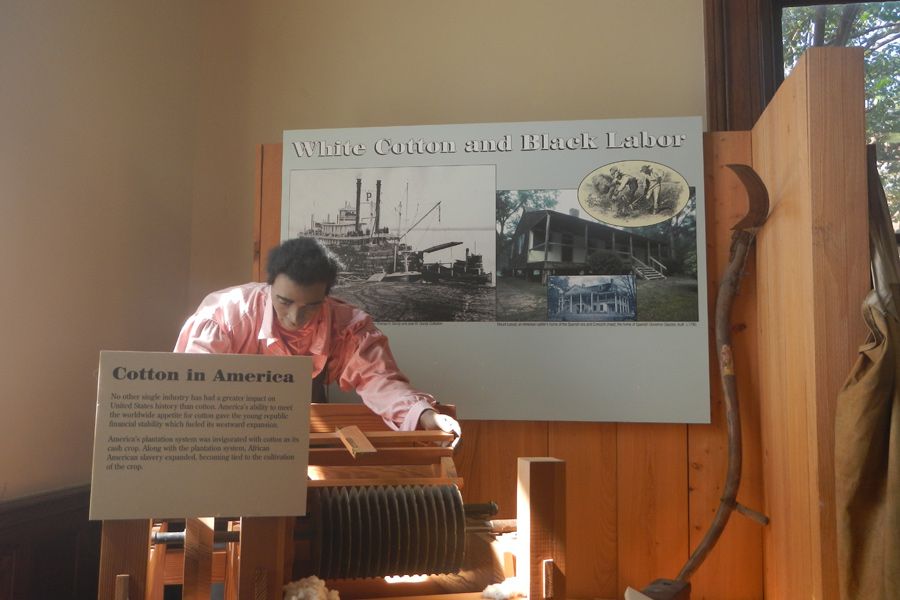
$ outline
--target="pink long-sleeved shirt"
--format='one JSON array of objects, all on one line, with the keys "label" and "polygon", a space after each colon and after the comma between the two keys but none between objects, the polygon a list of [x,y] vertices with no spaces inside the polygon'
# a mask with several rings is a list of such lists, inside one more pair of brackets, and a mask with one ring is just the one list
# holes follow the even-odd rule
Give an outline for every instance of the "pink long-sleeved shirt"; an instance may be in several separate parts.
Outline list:
[{"label": "pink long-sleeved shirt", "polygon": [[423,411],[432,408],[435,402],[432,397],[415,389],[399,369],[390,351],[387,336],[376,328],[369,315],[344,301],[328,296],[316,317],[300,331],[291,334],[281,329],[275,318],[269,284],[250,283],[215,292],[206,297],[197,310],[185,323],[177,340],[175,352],[185,352],[313,356],[313,377],[319,375],[327,365],[326,384],[337,382],[343,391],[355,389],[365,403],[392,428],[398,430],[414,430]]}]

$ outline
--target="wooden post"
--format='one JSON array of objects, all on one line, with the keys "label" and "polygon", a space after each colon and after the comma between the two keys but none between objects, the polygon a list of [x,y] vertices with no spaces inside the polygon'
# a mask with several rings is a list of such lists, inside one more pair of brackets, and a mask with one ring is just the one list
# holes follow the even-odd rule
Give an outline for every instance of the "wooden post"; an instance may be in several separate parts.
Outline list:
[{"label": "wooden post", "polygon": [[544,256],[545,270],[546,268],[546,262],[548,261],[550,241],[550,215],[548,211],[545,223],[545,228],[544,251]]},{"label": "wooden post", "polygon": [[[239,592],[240,556],[240,543],[227,543],[225,561],[226,561],[225,570],[224,595],[225,600],[237,600]],[[229,521],[228,528],[229,531],[240,531],[240,521]]]},{"label": "wooden post", "polygon": [[518,458],[518,486],[517,519],[519,549],[517,556],[518,576],[527,590],[531,600],[566,600],[566,565],[565,561],[566,535],[566,483],[565,462],[556,458]]},{"label": "wooden post", "polygon": [[[255,228],[253,276],[255,281],[265,281],[267,276],[265,266],[269,250],[280,243],[280,225],[281,167],[283,152],[282,144],[266,144],[259,147],[257,155],[256,176],[257,188],[255,194]],[[266,193],[270,190],[277,190],[277,202],[272,203]]]},{"label": "wooden post", "polygon": [[210,598],[212,578],[212,562],[214,530],[214,518],[188,518],[185,525],[184,562],[183,591],[182,597],[186,600],[205,600]]},{"label": "wooden post", "polygon": [[[163,600],[164,595],[165,577],[165,565],[168,548],[167,544],[153,544],[150,549],[147,574],[146,595],[146,600]],[[157,527],[157,532],[164,533],[168,531],[168,522],[160,522]]]},{"label": "wooden post", "polygon": [[147,578],[147,566],[149,557],[151,520],[111,520],[103,522],[100,558],[100,569],[98,591],[98,600],[116,600],[117,590],[120,597],[126,590],[121,589],[122,583],[117,584],[118,575],[127,575],[127,598],[131,600],[145,600],[145,590]]},{"label": "wooden post", "polygon": [[805,53],[752,130],[753,167],[765,182],[770,196],[771,214],[756,240],[757,249],[761,418],[766,502],[762,508],[772,521],[764,532],[766,574],[765,597],[835,600],[839,597],[834,488],[834,414],[837,395],[867,335],[860,308],[869,288],[869,275],[863,57],[861,48],[814,48]]},{"label": "wooden post", "polygon": [[286,565],[286,543],[293,543],[293,540],[286,541],[288,517],[255,517],[241,519],[240,571],[238,584],[239,600],[280,600],[283,596],[283,587],[285,583]]}]

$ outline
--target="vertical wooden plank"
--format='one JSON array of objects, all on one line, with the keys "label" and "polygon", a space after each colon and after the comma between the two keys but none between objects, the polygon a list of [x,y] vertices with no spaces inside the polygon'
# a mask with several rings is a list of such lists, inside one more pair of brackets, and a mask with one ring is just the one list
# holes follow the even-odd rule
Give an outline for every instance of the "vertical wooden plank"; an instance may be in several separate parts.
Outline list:
[{"label": "vertical wooden plank", "polygon": [[259,147],[258,152],[259,162],[257,166],[257,213],[259,221],[255,235],[254,275],[257,281],[265,281],[267,277],[266,270],[266,262],[269,250],[281,243],[282,156],[282,144],[264,144]]},{"label": "vertical wooden plank", "polygon": [[151,520],[116,520],[114,521],[104,521],[102,530],[98,600],[114,600],[116,593],[116,579],[118,575],[129,575],[129,600],[144,600],[147,577],[147,566],[149,557]]},{"label": "vertical wooden plank", "polygon": [[627,587],[641,589],[658,578],[674,579],[688,557],[688,528],[687,425],[619,423],[617,427],[618,579],[617,597],[622,597]]},{"label": "vertical wooden plank", "polygon": [[455,457],[458,472],[465,483],[462,493],[466,503],[496,502],[499,506],[498,519],[515,518],[517,498],[517,459],[523,456],[548,456],[547,423],[526,421],[461,421],[463,435]]},{"label": "vertical wooden plank", "polygon": [[185,525],[183,592],[182,597],[186,600],[204,600],[210,597],[212,579],[214,523],[214,518],[188,518]]},{"label": "vertical wooden plank", "polygon": [[811,163],[810,181],[819,184],[812,188],[814,203],[811,223],[815,277],[816,319],[821,332],[816,345],[817,366],[816,379],[817,401],[810,406],[813,413],[810,423],[816,434],[817,461],[814,474],[817,483],[818,499],[812,500],[818,508],[823,588],[828,590],[822,597],[839,597],[834,468],[835,416],[837,395],[857,358],[857,351],[868,335],[860,314],[861,305],[870,288],[868,240],[864,74],[863,49],[835,49],[839,51],[811,55],[809,66],[809,130],[814,133],[810,141]]},{"label": "vertical wooden plank", "polygon": [[517,574],[532,600],[564,600],[568,597],[566,593],[566,463],[554,458],[538,457],[534,458],[519,458],[517,463],[518,477],[517,526],[518,531]]},{"label": "vertical wooden plank", "polygon": [[241,519],[240,565],[239,580],[239,600],[277,600],[283,597],[283,587],[289,574],[285,571],[286,517],[254,517]]},{"label": "vertical wooden plank", "polygon": [[559,422],[549,424],[549,455],[566,462],[568,472],[566,494],[567,530],[566,534],[567,556],[567,592],[571,598],[614,598],[617,594],[616,424],[612,423],[581,423]]},{"label": "vertical wooden plank", "polygon": [[[147,590],[146,594],[147,600],[163,600],[164,590],[165,565],[167,550],[167,544],[154,544],[150,549],[150,555],[148,563],[147,586]],[[168,529],[168,522],[163,522],[158,525],[158,532],[166,532]]]},{"label": "vertical wooden plank", "polygon": [[709,129],[715,131],[748,131],[762,112],[776,85],[774,61],[782,58],[773,52],[772,36],[768,24],[771,18],[771,0],[704,0],[706,31],[707,101]]},{"label": "vertical wooden plank", "polygon": [[868,288],[868,263],[862,50],[817,47],[805,53],[753,130],[753,165],[766,184],[772,201],[772,215],[758,238],[761,408],[763,442],[768,457],[764,467],[766,508],[773,523],[763,536],[767,569],[766,596],[831,600],[838,598],[833,469],[834,406],[838,390],[853,364],[858,346],[865,340],[865,329],[857,314]]},{"label": "vertical wooden plank", "polygon": [[809,209],[808,123],[801,108],[806,102],[806,86],[800,80],[803,65],[788,78],[753,130],[754,156],[754,167],[768,187],[772,211],[765,227],[757,238],[758,290],[760,326],[760,387],[763,442],[767,455],[764,471],[766,486],[765,511],[773,522],[763,536],[767,573],[765,591],[767,596],[807,598],[821,592],[821,585],[813,573],[813,514],[809,510],[809,500],[813,497],[808,462],[813,453],[808,436],[806,404],[814,393],[812,381],[814,354],[811,344],[815,324],[812,317],[811,239]]},{"label": "vertical wooden plank", "polygon": [[[752,164],[750,131],[706,134],[705,149],[708,287],[710,323],[715,323],[714,312],[722,273],[729,260],[732,228],[748,211],[747,196],[740,182],[726,164]],[[757,510],[762,510],[762,454],[760,446],[755,276],[755,255],[751,252],[738,297],[734,304],[731,333],[741,416],[743,445],[742,478],[738,501]],[[688,432],[690,551],[695,551],[706,533],[718,509],[724,488],[728,459],[728,443],[721,382],[715,345],[715,335],[710,335],[711,421],[710,425],[689,425]],[[722,536],[691,581],[693,599],[754,600],[763,596],[762,529],[760,524],[733,513]]]},{"label": "vertical wooden plank", "polygon": [[264,146],[259,144],[257,148],[255,170],[254,214],[254,245],[253,268],[253,281],[261,281],[261,241],[263,196],[262,187],[263,176]]},{"label": "vertical wooden plank", "polygon": [[[237,600],[239,592],[240,558],[240,542],[231,542],[226,545],[225,560],[224,595],[224,600]],[[228,531],[240,531],[240,521],[228,521]]]}]

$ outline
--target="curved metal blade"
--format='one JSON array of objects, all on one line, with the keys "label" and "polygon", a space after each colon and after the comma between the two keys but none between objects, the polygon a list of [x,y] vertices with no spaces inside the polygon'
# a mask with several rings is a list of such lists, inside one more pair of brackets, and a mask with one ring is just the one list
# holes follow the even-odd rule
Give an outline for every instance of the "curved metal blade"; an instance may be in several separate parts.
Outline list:
[{"label": "curved metal blade", "polygon": [[748,213],[731,229],[736,230],[744,230],[760,227],[767,219],[769,212],[769,196],[765,185],[757,173],[750,166],[742,164],[726,164],[738,177],[746,189],[748,196]]}]

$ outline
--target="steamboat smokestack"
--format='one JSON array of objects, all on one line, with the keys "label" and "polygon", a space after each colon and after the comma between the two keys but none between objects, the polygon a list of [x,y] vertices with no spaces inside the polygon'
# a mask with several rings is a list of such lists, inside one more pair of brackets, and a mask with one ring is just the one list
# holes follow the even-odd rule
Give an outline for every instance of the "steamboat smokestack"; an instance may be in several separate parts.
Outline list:
[{"label": "steamboat smokestack", "polygon": [[360,235],[360,221],[359,221],[361,202],[361,178],[357,178],[356,187],[356,203],[355,226],[355,234]]},{"label": "steamboat smokestack", "polygon": [[380,206],[381,184],[381,180],[377,180],[376,185],[376,197],[375,218],[374,229],[375,233],[378,233],[380,226]]}]

